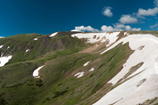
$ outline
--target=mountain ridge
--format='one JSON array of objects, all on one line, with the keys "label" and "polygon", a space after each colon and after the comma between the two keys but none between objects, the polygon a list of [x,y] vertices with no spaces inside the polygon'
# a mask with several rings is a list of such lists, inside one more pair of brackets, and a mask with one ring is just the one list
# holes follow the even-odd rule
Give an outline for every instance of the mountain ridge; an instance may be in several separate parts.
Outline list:
[{"label": "mountain ridge", "polygon": [[[13,56],[6,65],[0,67],[0,104],[8,105],[12,104],[21,105],[21,104],[26,105],[46,105],[50,104],[57,105],[92,105],[90,104],[99,105],[117,104],[120,105],[127,104],[129,101],[131,105],[135,102],[137,104],[142,103],[149,99],[155,99],[155,104],[158,96],[156,89],[154,90],[155,94],[149,97],[146,97],[141,100],[134,101],[130,102],[130,100],[125,97],[129,95],[127,95],[120,98],[115,97],[108,99],[108,94],[119,94],[119,91],[124,91],[118,88],[125,86],[125,88],[127,83],[142,74],[146,71],[140,70],[144,65],[144,63],[137,65],[139,62],[128,67],[131,71],[126,70],[126,73],[123,73],[124,79],[119,78],[115,83],[111,82],[117,75],[123,71],[122,69],[131,64],[126,63],[132,54],[142,51],[147,52],[145,49],[147,45],[136,44],[142,39],[149,35],[153,36],[155,37],[147,37],[147,40],[151,38],[157,38],[154,36],[158,35],[158,32],[152,31],[129,32],[125,31],[120,32],[91,33],[76,32],[58,32],[47,35],[31,34],[23,34],[15,36],[8,37],[0,39],[0,45],[4,45],[0,49],[0,53],[1,57],[5,57],[11,55]],[[142,87],[145,83],[150,83],[150,79],[146,78],[141,82],[137,81],[140,82],[138,88]],[[34,77],[33,74],[34,70],[43,65],[45,65],[39,69],[38,78]],[[136,38],[140,37],[136,43],[129,38],[135,38],[133,40],[138,39]],[[151,45],[155,42],[152,40],[147,43]],[[136,49],[131,47],[132,44],[136,45]],[[109,102],[104,100],[103,96],[107,98]],[[154,89],[152,86],[148,89]],[[156,75],[158,73],[152,72]],[[134,90],[138,90],[135,87]],[[148,91],[147,94],[151,94]],[[150,55],[148,58],[152,57]],[[132,67],[134,69],[130,69]]]}]

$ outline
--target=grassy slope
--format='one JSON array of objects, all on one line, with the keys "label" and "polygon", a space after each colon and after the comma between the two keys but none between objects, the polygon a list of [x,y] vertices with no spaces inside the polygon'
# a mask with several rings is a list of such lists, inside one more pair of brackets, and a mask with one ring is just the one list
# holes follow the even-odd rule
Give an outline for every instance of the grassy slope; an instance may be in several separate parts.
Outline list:
[{"label": "grassy slope", "polygon": [[[57,105],[71,105],[80,104],[84,105],[88,104],[92,104],[98,97],[95,96],[96,92],[101,96],[103,95],[102,92],[98,92],[101,88],[105,86],[108,80],[109,80],[118,73],[121,69],[122,65],[125,61],[125,60],[131,53],[128,48],[128,44],[122,46],[120,45],[118,46],[114,49],[102,55],[94,54],[74,54],[60,58],[49,61],[46,65],[46,67],[41,70],[41,75],[44,77],[42,78],[44,83],[43,87],[45,86],[48,88],[36,96],[32,104],[39,105],[41,104],[46,105],[50,104]],[[85,75],[81,78],[78,79],[73,75],[79,71],[84,71]],[[83,64],[90,60],[91,62],[88,66],[84,67],[83,68]],[[92,67],[96,68],[94,72],[89,72],[88,70]],[[110,85],[109,87],[106,88],[110,88]]]},{"label": "grassy slope", "polygon": [[[33,34],[27,36],[23,42],[20,35],[0,40],[0,44],[4,44],[4,47],[1,52],[5,51],[7,46],[10,46],[15,49],[11,54],[13,54],[13,59],[5,66],[0,69],[0,104],[25,105],[46,105],[50,104],[57,105],[69,105],[80,104],[84,105],[87,104],[91,104],[98,99],[98,95],[100,97],[104,95],[109,90],[111,86],[106,82],[116,75],[122,67],[122,65],[128,57],[132,52],[129,48],[127,44],[123,45],[119,45],[113,49],[102,55],[96,54],[91,54],[75,53],[86,47],[84,40],[80,40],[76,38],[73,38],[68,35],[61,35],[51,38],[45,36]],[[32,77],[33,70],[40,66],[46,64],[40,71],[41,79],[36,79]],[[73,75],[81,71],[85,71],[85,75],[81,78],[78,79]],[[30,47],[33,49],[27,54],[24,53],[27,48],[25,47]],[[90,61],[89,65],[83,68],[83,64],[88,61]],[[95,71],[91,72],[88,71],[94,66]],[[37,41],[31,40],[36,37],[40,38]],[[106,90],[104,92],[98,91],[103,88]],[[14,40],[16,43],[11,45],[11,44]],[[8,42],[11,40],[12,42]]]}]

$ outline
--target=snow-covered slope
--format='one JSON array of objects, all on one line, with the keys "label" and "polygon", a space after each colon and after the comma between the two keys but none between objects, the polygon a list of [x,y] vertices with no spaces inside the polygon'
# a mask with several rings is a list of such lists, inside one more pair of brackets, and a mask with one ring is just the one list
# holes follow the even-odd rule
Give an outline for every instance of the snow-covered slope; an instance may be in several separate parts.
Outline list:
[{"label": "snow-covered slope", "polygon": [[49,37],[52,37],[58,34],[58,32],[54,32],[56,33],[52,33]]},{"label": "snow-covered slope", "polygon": [[114,85],[129,72],[132,67],[135,66],[140,63],[143,62],[143,65],[137,70],[132,74],[127,77],[126,79],[130,77],[132,77],[132,78],[126,81],[125,81],[120,85],[109,92],[98,101],[99,102],[94,103],[94,105],[106,105],[116,103],[113,105],[135,105],[141,103],[142,103],[148,99],[151,99],[155,97],[158,97],[158,38],[152,35],[148,34],[137,34],[133,35],[130,35],[120,40],[114,44],[106,50],[105,51],[100,54],[102,54],[113,48],[117,45],[122,42],[123,44],[129,42],[129,45],[132,51],[133,49],[134,51],[130,56],[126,62],[123,66],[123,68],[115,77],[111,79],[108,83],[112,83]]},{"label": "snow-covered slope", "polygon": [[76,37],[82,39],[80,38],[84,38],[88,39],[88,43],[102,42],[106,42],[107,40],[108,44],[105,46],[107,47],[113,43],[118,39],[118,34],[121,32],[114,32],[108,33],[110,32],[105,32],[103,33],[79,33],[71,35],[72,37]]},{"label": "snow-covered slope", "polygon": [[4,66],[12,57],[12,55],[8,56],[0,57],[0,67]]},{"label": "snow-covered slope", "polygon": [[[48,105],[52,104],[65,105],[93,105],[136,105],[144,102],[147,100],[151,100],[158,96],[158,38],[150,34],[137,34],[129,35],[129,33],[150,33],[148,32],[125,32],[121,31],[121,32],[88,33],[57,32],[48,35],[19,35],[7,38],[1,39],[0,44],[0,93],[0,103],[4,102],[8,104],[24,103],[29,104],[38,104],[36,105],[44,104]],[[23,97],[19,100],[19,98],[24,91]],[[158,35],[158,31],[151,34]],[[85,38],[88,40],[79,40]]]},{"label": "snow-covered slope", "polygon": [[33,76],[35,78],[40,78],[39,74],[39,70],[45,66],[41,66],[39,67],[35,70],[34,69]]}]

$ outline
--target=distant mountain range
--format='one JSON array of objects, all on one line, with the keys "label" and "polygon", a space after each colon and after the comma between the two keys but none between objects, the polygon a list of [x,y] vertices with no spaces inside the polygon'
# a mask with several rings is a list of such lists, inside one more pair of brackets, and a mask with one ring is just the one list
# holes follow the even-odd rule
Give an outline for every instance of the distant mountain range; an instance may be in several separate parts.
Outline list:
[{"label": "distant mountain range", "polygon": [[100,33],[78,32],[56,32],[49,35],[42,35],[34,33],[32,34],[21,34],[3,38],[0,38],[0,105],[158,105],[158,31],[122,31],[120,32],[108,32]]}]

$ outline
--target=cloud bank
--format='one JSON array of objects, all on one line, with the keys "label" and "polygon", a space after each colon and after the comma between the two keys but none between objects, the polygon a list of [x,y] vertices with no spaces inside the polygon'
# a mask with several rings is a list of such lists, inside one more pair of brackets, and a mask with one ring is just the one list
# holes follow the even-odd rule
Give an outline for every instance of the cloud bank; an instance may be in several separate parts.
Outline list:
[{"label": "cloud bank", "polygon": [[72,31],[79,31],[83,32],[81,31],[95,32],[107,32],[122,31],[139,31],[142,29],[140,28],[132,28],[132,27],[128,25],[118,24],[119,23],[115,24],[112,26],[103,25],[101,26],[101,30],[100,30],[93,28],[90,26],[84,27],[86,26],[76,26],[75,29],[71,30]]},{"label": "cloud bank", "polygon": [[100,30],[96,29],[95,29],[90,26],[84,27],[86,26],[75,26],[75,29],[70,31],[85,31],[94,32],[98,32]]},{"label": "cloud bank", "polygon": [[157,27],[158,26],[157,22],[155,25],[149,27],[152,28]]},{"label": "cloud bank", "polygon": [[158,7],[154,7],[156,8],[150,9],[150,8],[147,10],[141,8],[138,10],[138,14],[137,12],[138,17],[141,16],[156,16],[154,15],[158,14]]}]

